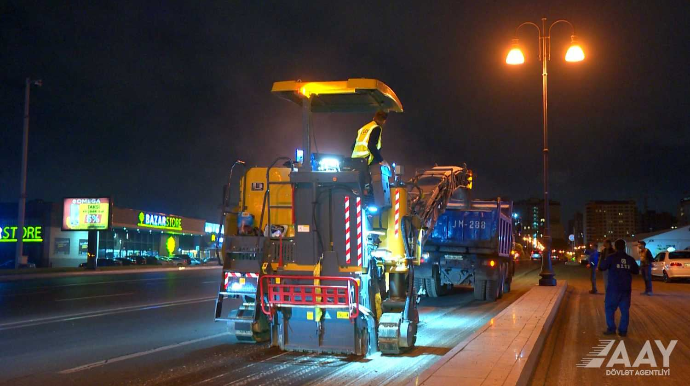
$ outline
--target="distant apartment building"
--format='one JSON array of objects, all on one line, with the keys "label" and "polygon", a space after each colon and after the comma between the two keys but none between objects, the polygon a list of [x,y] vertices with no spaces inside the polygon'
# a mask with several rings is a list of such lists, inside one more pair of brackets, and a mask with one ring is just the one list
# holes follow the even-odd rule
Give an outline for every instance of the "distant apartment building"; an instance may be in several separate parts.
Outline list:
[{"label": "distant apartment building", "polygon": [[[526,200],[515,201],[513,206],[514,220],[515,227],[520,235],[530,236],[539,238],[543,237],[545,221],[544,206],[544,199],[531,198]],[[557,201],[549,200],[550,216],[550,225],[551,236],[553,240],[566,241],[565,231],[561,219],[561,204]]]},{"label": "distant apartment building", "polygon": [[584,216],[584,240],[586,243],[595,242],[601,242],[607,239],[615,240],[620,238],[631,237],[636,233],[637,227],[637,207],[635,201],[632,200],[628,201],[592,201],[586,204]]},{"label": "distant apartment building", "polygon": [[678,222],[678,226],[681,227],[686,225],[690,225],[690,196],[681,199],[679,209]]}]

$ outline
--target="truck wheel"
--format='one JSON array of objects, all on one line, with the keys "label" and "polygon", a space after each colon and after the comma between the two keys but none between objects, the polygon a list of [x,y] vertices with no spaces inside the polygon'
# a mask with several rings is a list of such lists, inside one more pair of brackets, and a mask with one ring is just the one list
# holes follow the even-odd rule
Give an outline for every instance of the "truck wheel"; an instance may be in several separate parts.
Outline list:
[{"label": "truck wheel", "polygon": [[427,295],[430,297],[437,297],[446,295],[448,292],[448,286],[442,285],[439,271],[437,266],[432,269],[432,277],[429,279],[425,279],[425,284]]},{"label": "truck wheel", "polygon": [[437,281],[433,277],[429,279],[425,279],[425,286],[427,291],[427,295],[430,297],[436,298],[436,297],[440,296],[440,289]]},{"label": "truck wheel", "polygon": [[485,296],[486,292],[485,291],[486,284],[486,280],[475,279],[473,287],[474,291],[474,299],[477,300],[484,301],[486,297]]},{"label": "truck wheel", "polygon": [[496,301],[499,297],[499,281],[497,280],[488,280],[487,279],[485,289],[486,287],[486,301]]}]

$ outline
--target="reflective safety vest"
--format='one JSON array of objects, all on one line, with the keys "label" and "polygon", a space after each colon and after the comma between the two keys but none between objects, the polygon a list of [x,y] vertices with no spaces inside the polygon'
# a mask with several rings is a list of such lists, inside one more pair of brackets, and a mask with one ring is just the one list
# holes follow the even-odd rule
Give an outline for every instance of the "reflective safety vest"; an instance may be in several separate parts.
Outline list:
[{"label": "reflective safety vest", "polygon": [[[377,127],[381,127],[375,121],[371,121],[360,129],[359,129],[357,137],[351,158],[364,158],[368,159],[368,164],[371,164],[374,158],[368,148],[369,139],[372,131]],[[382,127],[381,129],[381,133],[379,136],[378,142],[376,147],[380,150],[382,146]]]}]

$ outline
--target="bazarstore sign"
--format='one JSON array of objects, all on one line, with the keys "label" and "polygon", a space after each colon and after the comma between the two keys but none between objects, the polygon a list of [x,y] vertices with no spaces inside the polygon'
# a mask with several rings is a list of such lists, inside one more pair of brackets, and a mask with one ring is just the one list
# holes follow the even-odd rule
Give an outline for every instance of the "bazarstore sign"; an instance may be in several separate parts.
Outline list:
[{"label": "bazarstore sign", "polygon": [[[42,226],[24,226],[24,231],[23,242],[42,242]],[[17,229],[19,228],[16,226],[0,226],[0,242],[16,242],[18,234]]]},{"label": "bazarstore sign", "polygon": [[139,221],[138,226],[158,229],[171,230],[182,231],[182,220],[181,218],[168,215],[158,214],[154,213],[140,212],[138,216]]}]

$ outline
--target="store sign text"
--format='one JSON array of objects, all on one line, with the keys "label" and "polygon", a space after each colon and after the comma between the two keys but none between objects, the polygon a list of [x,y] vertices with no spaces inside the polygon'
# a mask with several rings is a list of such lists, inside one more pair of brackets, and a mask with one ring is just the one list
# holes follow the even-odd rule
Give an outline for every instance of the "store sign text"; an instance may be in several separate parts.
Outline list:
[{"label": "store sign text", "polygon": [[182,219],[178,217],[167,216],[165,215],[140,212],[139,215],[139,226],[149,227],[154,228],[174,230],[182,231]]},{"label": "store sign text", "polygon": [[[23,242],[42,242],[42,226],[25,226],[24,228]],[[16,242],[18,237],[17,226],[5,226],[0,228],[0,242]]]}]

